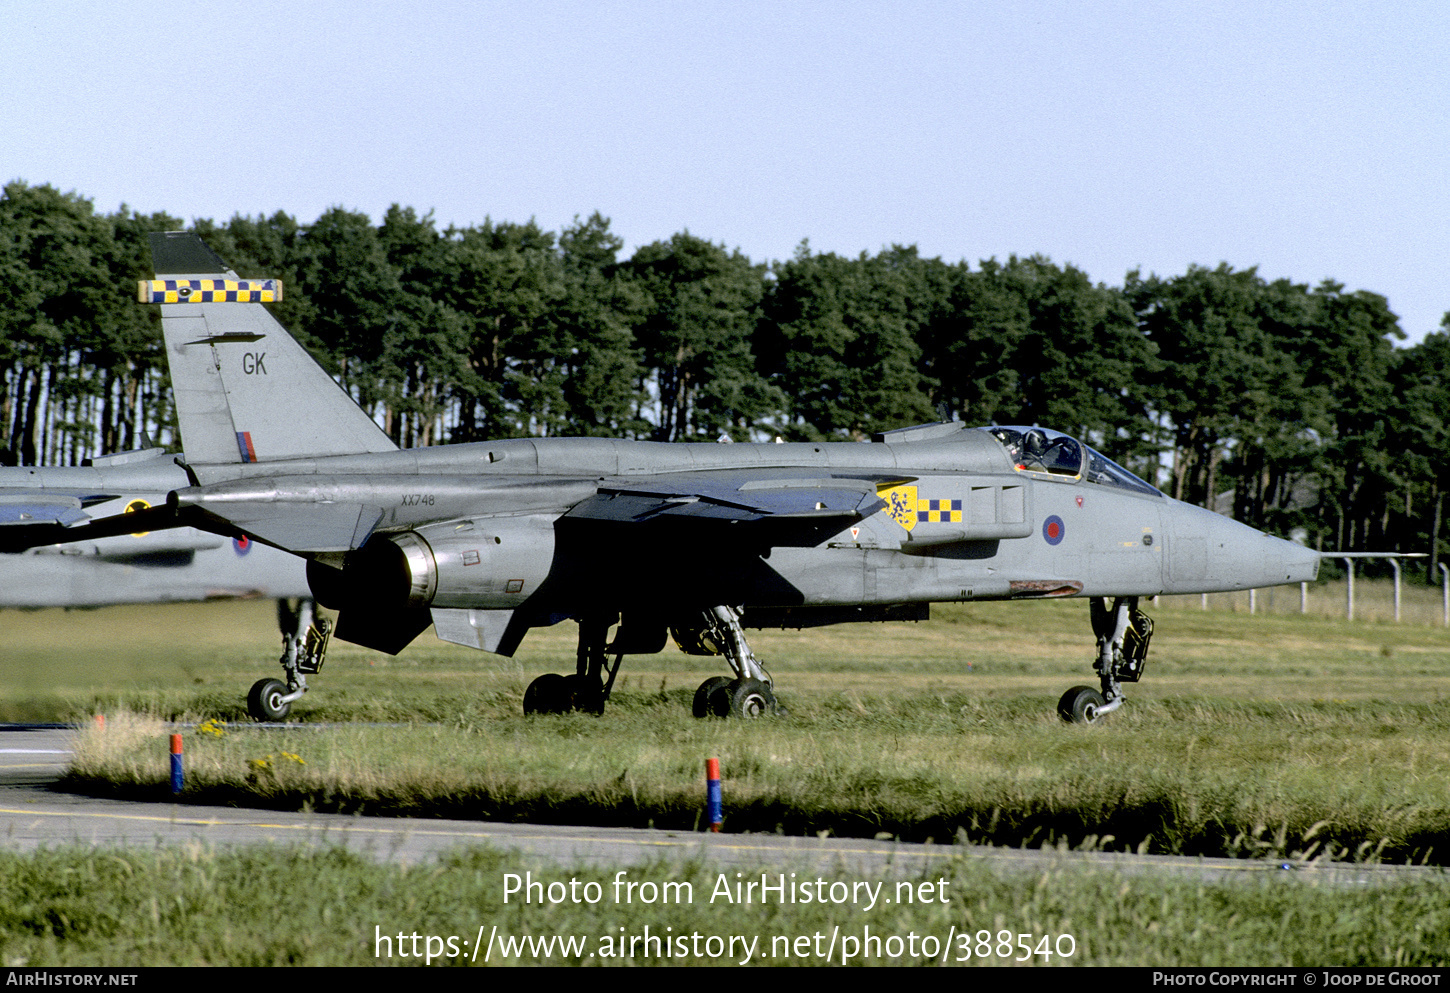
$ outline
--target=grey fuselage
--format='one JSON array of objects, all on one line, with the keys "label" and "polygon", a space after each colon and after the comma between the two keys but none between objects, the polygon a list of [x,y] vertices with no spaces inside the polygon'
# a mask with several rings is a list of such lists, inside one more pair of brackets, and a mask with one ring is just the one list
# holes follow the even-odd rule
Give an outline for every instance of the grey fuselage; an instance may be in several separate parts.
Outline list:
[{"label": "grey fuselage", "polygon": [[[598,439],[514,440],[324,458],[190,467],[201,485],[177,492],[178,506],[198,508],[248,529],[277,511],[359,507],[376,522],[371,541],[431,528],[431,545],[445,525],[458,532],[465,566],[471,533],[479,536],[472,560],[495,573],[493,586],[457,566],[432,595],[432,606],[525,610],[536,624],[589,609],[695,609],[719,603],[753,606],[824,606],[1080,596],[1145,596],[1245,589],[1314,579],[1318,554],[1144,487],[1137,490],[1094,482],[1084,473],[1066,475],[1020,469],[992,433],[956,427],[925,439],[866,443],[674,444]],[[843,527],[840,518],[805,540],[778,541],[748,522],[655,516],[641,521],[579,514],[609,492],[709,492],[728,502],[732,488],[744,504],[763,487],[824,492],[836,481],[872,479],[884,506]],[[340,562],[357,517],[348,511],[333,543],[314,541],[311,555]],[[250,519],[233,509],[252,507]]]}]

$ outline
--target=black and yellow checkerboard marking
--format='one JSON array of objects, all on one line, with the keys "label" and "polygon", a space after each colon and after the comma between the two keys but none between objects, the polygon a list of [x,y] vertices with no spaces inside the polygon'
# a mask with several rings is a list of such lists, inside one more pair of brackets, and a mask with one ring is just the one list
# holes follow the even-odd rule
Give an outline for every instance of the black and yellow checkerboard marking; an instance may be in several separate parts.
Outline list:
[{"label": "black and yellow checkerboard marking", "polygon": [[268,303],[281,301],[283,297],[282,282],[276,279],[230,280],[220,279],[141,280],[138,284],[138,301],[144,303],[189,303],[244,302]]},{"label": "black and yellow checkerboard marking", "polygon": [[917,523],[962,523],[962,510],[963,502],[959,499],[924,499],[918,500],[917,509]]}]

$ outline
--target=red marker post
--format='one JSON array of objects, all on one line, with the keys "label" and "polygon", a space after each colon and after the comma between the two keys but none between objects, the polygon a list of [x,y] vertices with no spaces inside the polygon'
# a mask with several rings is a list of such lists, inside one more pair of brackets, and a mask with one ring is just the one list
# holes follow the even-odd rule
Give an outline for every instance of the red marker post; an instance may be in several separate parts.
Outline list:
[{"label": "red marker post", "polygon": [[711,758],[707,760],[707,812],[711,832],[719,832],[723,821],[722,808],[722,793],[718,759]]},{"label": "red marker post", "polygon": [[171,791],[174,795],[182,792],[183,784],[183,775],[182,754],[183,750],[181,734],[175,733],[170,736],[171,786]]}]

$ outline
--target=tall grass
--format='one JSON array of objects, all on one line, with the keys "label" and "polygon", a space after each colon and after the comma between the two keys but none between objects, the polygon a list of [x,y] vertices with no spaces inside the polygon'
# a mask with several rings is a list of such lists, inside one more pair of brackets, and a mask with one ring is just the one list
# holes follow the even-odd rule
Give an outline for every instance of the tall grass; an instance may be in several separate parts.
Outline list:
[{"label": "tall grass", "polygon": [[[257,731],[244,726],[187,735],[187,800],[340,811],[695,829],[702,813],[704,758],[719,757],[726,791],[726,830],[948,839],[962,832],[973,841],[1014,846],[1111,837],[1111,848],[1183,854],[1384,859],[1442,864],[1450,850],[1450,720],[1437,705],[1323,702],[1259,704],[1202,700],[1145,703],[1094,729],[1064,726],[1032,695],[985,701],[959,693],[796,695],[790,719],[746,724],[689,718],[686,690],[625,697],[602,718],[576,715],[523,719],[506,693],[446,724]],[[113,795],[168,796],[167,733],[158,721],[146,735],[135,718],[114,719],[81,732],[69,787]]]}]

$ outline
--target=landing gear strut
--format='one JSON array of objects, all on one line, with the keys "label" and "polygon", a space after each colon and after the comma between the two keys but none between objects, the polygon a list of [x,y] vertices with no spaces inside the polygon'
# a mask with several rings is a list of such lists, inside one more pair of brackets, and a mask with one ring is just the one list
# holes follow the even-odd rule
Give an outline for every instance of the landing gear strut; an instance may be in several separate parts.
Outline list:
[{"label": "landing gear strut", "polygon": [[[524,695],[524,714],[546,714],[579,711],[595,714],[602,713],[625,654],[658,652],[665,644],[664,626],[644,625],[644,631],[625,632],[631,621],[621,627],[612,643],[607,641],[609,629],[618,619],[618,614],[597,614],[580,618],[575,674],[545,674],[532,681]],[[679,645],[690,654],[724,655],[736,677],[717,676],[705,681],[695,693],[692,710],[695,717],[754,717],[784,712],[774,697],[771,678],[750,649],[741,626],[739,612],[730,606],[718,606],[702,612],[701,627],[671,629]],[[611,666],[607,656],[615,656]]]},{"label": "landing gear strut", "polygon": [[280,660],[285,676],[285,682],[272,678],[260,680],[252,686],[248,696],[248,712],[259,722],[278,722],[288,715],[292,703],[301,698],[307,690],[306,676],[319,672],[323,663],[332,627],[328,619],[316,616],[316,602],[308,597],[298,600],[295,610],[286,599],[278,599],[278,622],[283,636],[283,654]]},{"label": "landing gear strut", "polygon": [[735,675],[734,679],[718,676],[705,680],[697,690],[692,705],[692,714],[698,718],[711,716],[722,717],[750,718],[783,713],[773,694],[773,681],[751,650],[745,638],[738,611],[728,606],[717,606],[703,613],[704,624],[703,637],[725,657]]},{"label": "landing gear strut", "polygon": [[1064,694],[1058,703],[1058,714],[1066,722],[1091,724],[1121,706],[1125,700],[1120,683],[1137,682],[1141,678],[1153,629],[1152,620],[1138,609],[1138,597],[1118,597],[1109,608],[1107,598],[1092,598],[1090,607],[1093,629],[1097,639],[1098,656],[1093,666],[1100,678],[1101,690],[1086,686],[1073,687]]},{"label": "landing gear strut", "polygon": [[525,714],[543,714],[579,711],[598,715],[602,714],[621,664],[624,652],[617,652],[612,667],[606,659],[611,646],[607,645],[607,634],[618,615],[592,615],[580,618],[575,673],[567,676],[554,673],[546,674],[535,679],[526,690],[523,705]]}]

